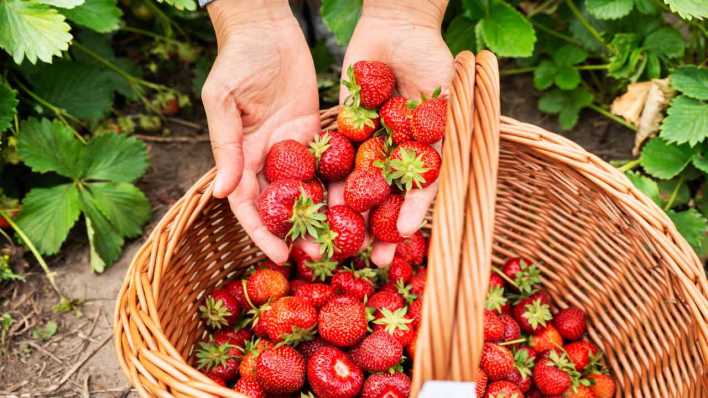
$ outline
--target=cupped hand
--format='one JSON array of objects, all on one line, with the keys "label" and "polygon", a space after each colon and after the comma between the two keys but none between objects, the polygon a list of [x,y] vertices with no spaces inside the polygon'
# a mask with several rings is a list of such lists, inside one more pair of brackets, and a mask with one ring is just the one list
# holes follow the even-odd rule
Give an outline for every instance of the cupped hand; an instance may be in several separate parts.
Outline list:
[{"label": "cupped hand", "polygon": [[286,139],[293,139],[306,144],[320,131],[319,106],[316,75],[309,49],[302,32],[287,3],[283,2],[269,7],[243,9],[243,2],[217,1],[207,7],[217,35],[218,54],[202,90],[202,99],[205,107],[217,173],[214,188],[214,196],[220,198],[228,197],[231,209],[256,245],[274,262],[281,263],[287,261],[289,248],[285,242],[268,231],[261,221],[256,208],[257,197],[265,182],[261,172],[266,154],[273,144]]}]

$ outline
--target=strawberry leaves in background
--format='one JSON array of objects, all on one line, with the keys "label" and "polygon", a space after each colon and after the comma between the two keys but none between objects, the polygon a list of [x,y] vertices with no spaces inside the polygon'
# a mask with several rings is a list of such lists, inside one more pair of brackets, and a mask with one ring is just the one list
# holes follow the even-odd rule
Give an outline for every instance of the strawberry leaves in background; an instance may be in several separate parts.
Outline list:
[{"label": "strawberry leaves in background", "polygon": [[566,45],[559,48],[552,53],[551,59],[543,60],[534,70],[534,86],[539,90],[545,90],[549,88],[554,84],[562,90],[571,90],[576,88],[581,82],[581,74],[575,66],[587,60],[588,54],[584,49],[571,45]]},{"label": "strawberry leaves in background", "polygon": [[16,91],[0,80],[0,133],[2,133],[10,127],[17,112],[16,108],[18,103]]},{"label": "strawberry leaves in background", "polygon": [[593,100],[593,96],[588,90],[583,87],[578,87],[573,90],[566,90],[554,89],[544,94],[539,100],[538,105],[539,109],[543,112],[554,114],[558,114],[559,123],[561,128],[565,130],[573,128],[578,120],[579,114],[582,109],[591,105]]}]

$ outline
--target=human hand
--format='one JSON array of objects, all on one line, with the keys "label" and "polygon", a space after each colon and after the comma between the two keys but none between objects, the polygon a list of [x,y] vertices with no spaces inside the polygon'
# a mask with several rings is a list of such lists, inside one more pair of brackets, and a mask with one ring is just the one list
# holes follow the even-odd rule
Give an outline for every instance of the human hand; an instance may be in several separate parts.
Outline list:
[{"label": "human hand", "polygon": [[212,149],[217,169],[213,196],[220,198],[228,197],[231,209],[256,245],[275,263],[284,263],[288,257],[288,246],[283,240],[269,232],[260,219],[255,204],[259,193],[265,182],[261,172],[267,151],[273,144],[286,139],[293,139],[306,144],[320,131],[318,90],[315,71],[307,43],[297,22],[285,0],[256,0],[249,2],[227,0],[213,2],[207,8],[217,36],[218,54],[202,90],[202,98],[206,112]]}]

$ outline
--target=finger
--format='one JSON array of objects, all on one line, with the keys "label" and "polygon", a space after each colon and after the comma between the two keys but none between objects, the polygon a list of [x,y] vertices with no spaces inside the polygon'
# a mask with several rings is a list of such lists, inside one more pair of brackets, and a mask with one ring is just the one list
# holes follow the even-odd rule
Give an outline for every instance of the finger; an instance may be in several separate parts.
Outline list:
[{"label": "finger", "polygon": [[258,193],[258,180],[256,174],[251,170],[245,170],[240,183],[234,192],[228,197],[231,208],[244,229],[261,251],[274,262],[278,264],[282,264],[286,262],[288,258],[289,252],[288,246],[283,240],[272,234],[262,222],[256,207],[256,201]]},{"label": "finger", "polygon": [[379,267],[389,266],[393,260],[395,254],[396,244],[392,243],[376,241],[373,246],[371,257],[371,261]]},{"label": "finger", "polygon": [[340,205],[344,204],[344,181],[339,181],[341,182],[330,183],[328,189],[328,204],[331,208],[331,206]]},{"label": "finger", "polygon": [[297,247],[304,251],[308,256],[314,260],[318,260],[321,258],[320,245],[313,240],[313,239],[309,237],[304,239],[298,239],[293,245]]},{"label": "finger", "polygon": [[428,210],[434,199],[437,191],[438,186],[437,181],[424,189],[418,189],[410,191],[405,195],[405,199],[401,207],[397,223],[397,227],[401,235],[405,237],[413,235],[420,227],[423,222]]},{"label": "finger", "polygon": [[205,84],[201,94],[207,118],[210,139],[217,172],[214,188],[214,196],[221,198],[228,196],[238,185],[241,178],[243,167],[243,137],[241,117],[236,102],[228,85],[218,75],[218,63],[213,67],[209,78]]}]

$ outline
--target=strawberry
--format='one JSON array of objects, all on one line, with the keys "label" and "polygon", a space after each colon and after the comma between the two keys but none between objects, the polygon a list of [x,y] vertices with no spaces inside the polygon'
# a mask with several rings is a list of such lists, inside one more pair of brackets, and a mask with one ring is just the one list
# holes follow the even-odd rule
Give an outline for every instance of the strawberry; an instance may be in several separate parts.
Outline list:
[{"label": "strawberry", "polygon": [[367,244],[364,249],[360,250],[358,254],[351,258],[351,266],[355,269],[359,270],[365,268],[370,268],[372,261],[371,263],[372,246],[369,244]]},{"label": "strawberry", "polygon": [[409,397],[411,388],[411,380],[405,373],[399,372],[393,373],[379,373],[373,374],[367,378],[364,384],[361,398],[405,398]]},{"label": "strawberry", "polygon": [[371,109],[377,108],[390,98],[393,92],[396,82],[395,76],[392,69],[385,63],[378,61],[371,61],[363,60],[350,65],[347,71],[347,80],[341,81],[349,91],[349,94],[355,104],[361,104],[363,107]]},{"label": "strawberry", "polygon": [[305,192],[312,200],[313,204],[318,204],[324,201],[325,197],[325,189],[321,182],[317,179],[313,179],[311,180],[302,182],[303,188]]},{"label": "strawberry", "polygon": [[391,193],[391,189],[380,169],[356,169],[346,178],[344,188],[344,200],[347,205],[354,210],[360,212],[366,211],[384,202]]},{"label": "strawberry", "polygon": [[257,200],[257,210],[262,221],[269,231],[280,238],[288,237],[294,240],[304,236],[316,229],[321,228],[326,216],[319,212],[324,203],[315,203],[311,197],[304,190],[302,182],[290,179],[273,182],[261,192]]},{"label": "strawberry", "polygon": [[390,311],[394,311],[402,308],[405,306],[405,302],[401,296],[395,292],[389,291],[378,291],[369,297],[367,303],[367,307],[372,308],[375,315],[377,316],[381,316],[381,310],[386,309]]},{"label": "strawberry", "polygon": [[310,357],[307,362],[307,378],[312,389],[317,396],[323,398],[351,398],[357,396],[362,387],[364,380],[364,375],[362,369],[355,364],[347,354],[336,348],[326,346],[321,348]]},{"label": "strawberry", "polygon": [[358,170],[369,169],[380,170],[380,168],[375,165],[381,162],[382,164],[386,157],[387,150],[384,138],[380,136],[374,136],[361,143],[356,153],[355,162],[355,169]]},{"label": "strawberry", "polygon": [[269,269],[258,269],[249,276],[246,283],[246,292],[252,303],[258,306],[264,304],[269,300],[273,301],[288,294],[289,288],[288,280],[279,272]]},{"label": "strawberry", "polygon": [[412,293],[419,297],[422,296],[425,288],[426,281],[426,277],[427,269],[425,268],[420,268],[414,275],[410,280],[411,290]]},{"label": "strawberry", "polygon": [[498,342],[504,338],[505,325],[504,324],[496,313],[492,311],[486,310],[484,312],[483,324],[484,340],[486,342]]},{"label": "strawberry", "polygon": [[573,365],[568,360],[564,354],[559,355],[555,352],[552,352],[549,358],[540,359],[535,365],[533,373],[533,378],[536,385],[541,392],[546,395],[561,395],[571,387],[572,381],[569,371],[573,369]]},{"label": "strawberry", "polygon": [[569,389],[561,396],[564,398],[597,398],[590,387],[583,385],[579,385],[574,388]]},{"label": "strawberry", "polygon": [[549,325],[544,328],[540,329],[530,337],[529,346],[535,350],[535,351],[540,353],[558,348],[562,345],[562,338],[553,325]]},{"label": "strawberry", "polygon": [[227,383],[222,377],[215,374],[209,373],[206,374],[206,375],[219,386],[226,387],[227,385]]},{"label": "strawberry", "polygon": [[417,231],[412,235],[405,239],[396,246],[395,257],[398,257],[414,265],[421,265],[427,255],[427,242],[421,231]]},{"label": "strawberry", "polygon": [[337,294],[348,295],[358,300],[363,301],[365,297],[371,296],[374,292],[374,284],[372,281],[376,276],[375,271],[369,268],[365,268],[360,270],[345,269],[339,271],[332,277],[331,284]]},{"label": "strawberry", "polygon": [[523,394],[517,385],[511,382],[503,380],[493,382],[488,386],[485,398],[523,398]]},{"label": "strawberry", "polygon": [[270,349],[273,345],[272,343],[266,340],[256,339],[251,339],[245,343],[243,350],[243,354],[241,358],[241,362],[239,368],[239,372],[242,377],[250,377],[254,378],[256,374],[257,362],[258,358],[263,351]]},{"label": "strawberry", "polygon": [[374,322],[374,331],[383,330],[390,334],[400,342],[402,346],[406,346],[412,341],[415,336],[415,330],[413,325],[414,321],[411,317],[407,316],[407,308],[403,307],[396,310],[391,310],[384,308],[380,310],[381,314]]},{"label": "strawberry", "polygon": [[505,283],[503,279],[497,274],[493,271],[490,275],[489,286],[490,289],[494,287],[498,287],[503,288],[505,287]]},{"label": "strawberry", "polygon": [[591,383],[591,387],[590,387],[596,398],[613,398],[615,395],[616,385],[613,379],[608,375],[601,373],[593,373],[589,375],[589,379]]},{"label": "strawberry", "polygon": [[314,178],[316,161],[313,155],[306,146],[292,139],[288,139],[274,144],[269,151],[266,156],[264,168],[264,173],[267,181],[271,183],[276,181],[290,179],[301,181],[309,180]]},{"label": "strawberry", "polygon": [[289,263],[285,263],[281,265],[275,263],[270,260],[267,260],[257,265],[257,268],[265,268],[274,270],[280,273],[287,279],[289,279],[291,274],[291,267]]},{"label": "strawberry", "polygon": [[353,142],[361,142],[367,140],[379,126],[379,121],[377,112],[353,105],[345,105],[340,111],[337,117],[337,128],[340,133]]},{"label": "strawberry", "polygon": [[531,294],[535,286],[541,282],[540,275],[540,271],[537,266],[527,259],[515,258],[511,258],[504,264],[503,269],[504,274],[508,276],[510,280],[514,281],[515,285],[522,294],[527,295]]},{"label": "strawberry", "polygon": [[333,271],[337,268],[337,263],[328,259],[314,260],[303,250],[296,246],[291,249],[291,259],[295,262],[298,276],[307,281],[313,281],[318,280],[325,281],[328,277],[332,276]]},{"label": "strawberry", "polygon": [[368,323],[366,309],[363,303],[347,296],[336,297],[323,306],[320,310],[318,321],[318,328],[320,336],[324,341],[339,347],[349,347],[355,345],[367,332]]},{"label": "strawberry", "polygon": [[201,342],[197,354],[197,360],[198,368],[206,370],[208,374],[217,376],[228,382],[235,378],[238,374],[240,362],[236,356],[238,351],[232,345],[227,343],[223,344],[219,344],[208,342]]},{"label": "strawberry", "polygon": [[523,394],[530,390],[533,382],[531,377],[527,375],[523,375],[518,369],[514,369],[506,378],[505,380],[509,381],[515,384]]},{"label": "strawberry", "polygon": [[303,342],[297,346],[297,350],[301,353],[306,361],[316,352],[323,347],[327,347],[331,346],[319,337],[316,337],[312,340]]},{"label": "strawberry", "polygon": [[401,257],[395,255],[394,258],[389,266],[387,273],[388,279],[391,282],[396,283],[400,281],[405,284],[409,282],[413,275],[413,269],[410,263]]},{"label": "strawberry", "polygon": [[280,345],[266,350],[260,354],[257,361],[256,376],[258,382],[263,389],[268,393],[284,394],[293,393],[299,390],[303,387],[305,380],[305,362],[301,354],[291,346],[287,345]]},{"label": "strawberry", "polygon": [[484,396],[487,388],[488,378],[486,374],[482,369],[478,369],[477,375],[473,380],[476,384],[476,396],[480,398]]},{"label": "strawberry", "polygon": [[246,310],[252,307],[248,301],[245,294],[243,280],[239,279],[227,282],[222,288],[236,299],[241,309]]},{"label": "strawberry", "polygon": [[234,329],[230,330],[224,329],[218,331],[214,333],[213,337],[216,344],[222,344],[227,343],[240,350],[242,350],[246,342],[251,339],[252,335],[251,331],[245,327],[240,329]]},{"label": "strawberry", "polygon": [[586,340],[581,340],[567,344],[563,347],[569,359],[574,365],[576,370],[581,372],[591,363],[591,357],[599,352],[598,348],[593,344]]},{"label": "strawberry", "polygon": [[403,195],[390,195],[385,201],[371,211],[369,219],[369,223],[373,236],[380,241],[392,243],[397,243],[403,240],[397,228],[397,222],[400,210],[404,200]]},{"label": "strawberry", "polygon": [[499,315],[499,319],[502,323],[504,328],[503,335],[503,341],[507,341],[519,339],[521,336],[521,331],[520,327],[516,321],[510,315],[506,314]]},{"label": "strawberry", "polygon": [[236,321],[240,313],[240,307],[237,300],[225,290],[221,289],[215,289],[206,299],[204,305],[199,307],[200,314],[210,328],[219,329],[226,326],[233,325]]},{"label": "strawberry", "polygon": [[326,215],[328,228],[327,227],[320,231],[317,238],[318,243],[320,243],[323,254],[336,260],[341,260],[352,256],[358,253],[362,246],[366,237],[366,225],[363,216],[346,205],[336,205],[328,208]]},{"label": "strawberry", "polygon": [[352,358],[355,363],[364,369],[371,372],[382,372],[400,363],[403,353],[403,347],[398,339],[383,330],[376,330],[362,341],[351,353]]},{"label": "strawberry", "polygon": [[526,398],[544,398],[543,394],[534,387],[526,394]]},{"label": "strawberry", "polygon": [[413,338],[410,343],[406,346],[406,350],[411,361],[414,361],[417,341],[417,330],[414,330],[414,333]]},{"label": "strawberry", "polygon": [[411,302],[408,307],[408,316],[414,321],[413,323],[414,327],[419,325],[422,318],[422,311],[423,299],[424,298],[420,297]]},{"label": "strawberry", "polygon": [[444,135],[447,117],[447,99],[439,97],[425,100],[413,110],[411,120],[411,127],[412,135],[414,140],[424,144],[432,144],[442,139]]},{"label": "strawberry", "polygon": [[334,289],[329,285],[322,283],[304,283],[294,291],[294,296],[303,298],[310,303],[316,308],[319,309],[331,299],[334,295]]},{"label": "strawberry", "polygon": [[552,318],[549,304],[544,303],[543,299],[533,295],[522,300],[512,308],[513,315],[523,331],[527,333],[532,333],[542,327],[545,327]]},{"label": "strawberry", "polygon": [[529,349],[522,348],[514,351],[513,355],[514,355],[515,368],[511,373],[506,376],[506,380],[513,382],[518,385],[521,391],[525,393],[528,392],[532,384],[532,370],[535,364],[534,359],[536,354],[531,354]]},{"label": "strawberry", "polygon": [[255,378],[251,377],[241,377],[235,385],[233,390],[244,395],[249,398],[266,398],[266,394],[260,386]]},{"label": "strawberry", "polygon": [[380,110],[380,114],[382,123],[386,128],[393,144],[400,144],[403,142],[412,140],[410,121],[414,105],[405,98],[400,96],[395,96],[384,103]]},{"label": "strawberry", "polygon": [[313,338],[315,328],[317,324],[317,309],[307,300],[301,297],[286,296],[278,299],[271,304],[269,310],[262,315],[262,320],[266,325],[266,331],[269,339],[275,342],[283,341],[288,344],[296,344],[304,340],[309,340]]},{"label": "strawberry", "polygon": [[492,343],[484,343],[480,362],[480,366],[484,371],[490,380],[503,380],[514,368],[514,358],[512,353],[505,347]]},{"label": "strawberry", "polygon": [[400,189],[408,191],[414,188],[424,188],[436,181],[439,175],[442,160],[438,152],[432,146],[413,141],[408,141],[401,144],[393,150],[385,164],[384,170],[384,174],[388,183],[395,183]]},{"label": "strawberry", "polygon": [[554,319],[554,325],[560,334],[564,339],[574,341],[580,339],[586,331],[586,317],[584,311],[576,307],[569,307],[558,312]]},{"label": "strawberry", "polygon": [[342,134],[336,131],[321,132],[310,145],[310,149],[317,161],[317,169],[321,178],[328,182],[334,182],[343,180],[352,170],[354,166],[355,151],[350,141]]}]

